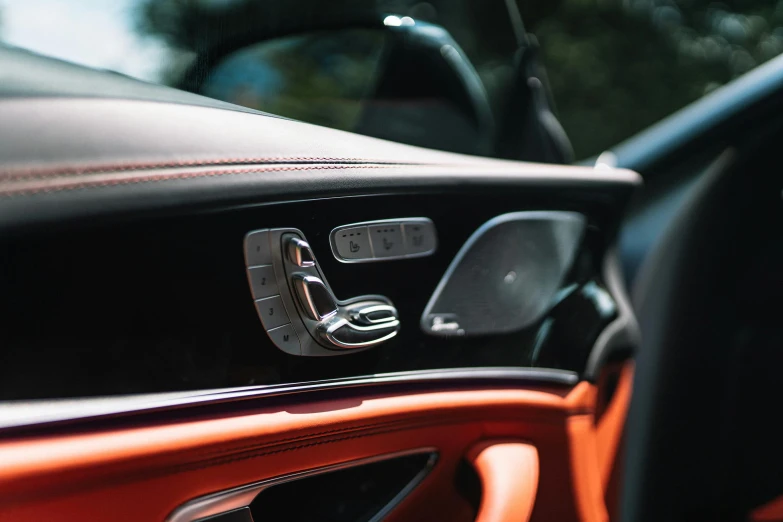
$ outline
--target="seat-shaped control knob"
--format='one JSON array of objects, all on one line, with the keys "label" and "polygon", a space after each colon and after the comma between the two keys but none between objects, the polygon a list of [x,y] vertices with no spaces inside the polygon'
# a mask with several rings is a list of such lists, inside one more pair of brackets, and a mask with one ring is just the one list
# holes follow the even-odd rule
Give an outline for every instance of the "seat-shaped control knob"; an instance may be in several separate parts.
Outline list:
[{"label": "seat-shaped control knob", "polygon": [[315,259],[308,242],[296,237],[289,237],[286,245],[287,255],[290,262],[300,267],[312,267],[315,263]]},{"label": "seat-shaped control knob", "polygon": [[304,274],[297,273],[293,275],[293,284],[298,298],[303,309],[310,319],[320,321],[333,315],[337,312],[337,304],[331,293],[320,278]]}]

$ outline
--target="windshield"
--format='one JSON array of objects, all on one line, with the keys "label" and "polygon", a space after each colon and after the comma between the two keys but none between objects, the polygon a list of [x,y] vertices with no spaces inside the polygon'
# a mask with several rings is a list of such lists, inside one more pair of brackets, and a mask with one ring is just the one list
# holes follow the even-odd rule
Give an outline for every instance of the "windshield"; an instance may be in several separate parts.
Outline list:
[{"label": "windshield", "polygon": [[[314,123],[447,150],[502,156],[498,148],[479,142],[490,133],[484,105],[495,127],[493,140],[509,119],[510,101],[520,93],[514,88],[519,29],[513,22],[518,9],[527,32],[536,36],[551,91],[552,108],[573,144],[576,160],[592,157],[775,56],[783,52],[783,8],[764,0],[748,0],[724,4],[695,0],[608,0],[600,2],[577,0],[523,2],[511,9],[514,0],[415,1],[299,0],[0,0],[0,42],[90,67],[115,71],[138,79],[190,90],[215,98]],[[441,26],[454,44],[438,44],[463,52],[467,69],[440,74],[422,87],[422,72],[436,69],[429,61],[405,76],[410,85],[394,84],[394,94],[377,94],[389,87],[390,63],[395,64],[388,33],[367,33],[367,22],[337,26],[331,20],[382,20],[393,12],[392,25],[404,26],[409,19]],[[475,73],[479,89],[468,80]],[[403,46],[410,52],[410,37]],[[402,61],[411,64],[410,54]],[[454,85],[464,83],[456,93]]]}]

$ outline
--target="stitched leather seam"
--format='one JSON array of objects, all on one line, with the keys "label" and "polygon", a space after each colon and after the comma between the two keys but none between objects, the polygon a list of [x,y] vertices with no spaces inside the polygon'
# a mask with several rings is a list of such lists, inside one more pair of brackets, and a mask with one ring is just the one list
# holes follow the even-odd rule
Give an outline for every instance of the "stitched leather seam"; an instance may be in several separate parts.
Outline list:
[{"label": "stitched leather seam", "polygon": [[332,435],[363,431],[387,426],[404,425],[409,421],[403,419],[393,421],[369,424],[346,428],[338,428],[319,432],[303,434],[298,436],[282,439],[276,439],[266,444],[258,442],[241,446],[233,447],[228,450],[221,450],[207,451],[202,454],[205,458],[216,456],[217,457],[228,454],[267,447],[279,446],[291,443]]},{"label": "stitched leather seam", "polygon": [[393,165],[365,164],[355,164],[353,165],[322,165],[279,167],[269,168],[265,167],[191,172],[154,175],[135,178],[128,178],[97,181],[85,181],[62,186],[25,188],[2,188],[3,181],[0,181],[0,196],[10,197],[84,189],[155,182],[218,176],[257,173],[280,172],[290,172],[316,170],[380,169],[396,167]]},{"label": "stitched leather seam", "polygon": [[[347,438],[370,436],[381,433],[402,430],[445,424],[478,422],[483,419],[480,415],[474,414],[437,420],[433,420],[430,415],[411,419],[403,419],[387,423],[380,423],[361,426],[349,429],[343,429],[341,433],[334,431],[333,435],[341,435],[353,432],[364,432],[357,435],[348,435]],[[198,458],[214,462],[218,462],[227,457],[245,452],[263,451],[284,446],[288,443],[293,443],[316,439],[320,437],[315,434],[311,436],[303,436],[296,440],[277,440],[266,443],[259,443],[236,447],[216,452],[199,454]],[[555,419],[550,419],[547,414],[542,415],[534,415],[535,423],[550,423]],[[327,437],[321,437],[329,439],[325,441],[307,443],[299,447],[306,447],[316,443],[320,444],[334,440],[343,440],[340,438],[334,439]],[[270,454],[297,448],[296,447],[272,450]],[[569,412],[563,412],[561,419],[567,418],[573,415]],[[533,417],[527,416],[528,421]]]},{"label": "stitched leather seam", "polygon": [[[317,440],[310,442],[277,449],[269,449],[259,448],[263,451],[254,451],[242,453],[233,451],[222,457],[175,465],[149,472],[156,476],[173,474],[218,466],[255,458],[295,451],[312,447],[404,431],[460,424],[467,424],[481,422],[485,422],[519,420],[517,416],[501,415],[488,419],[477,414],[468,416],[447,418],[438,420],[420,419],[416,422],[407,422],[389,429],[371,430],[365,433]],[[536,419],[536,424],[543,424],[542,419]],[[564,418],[568,418],[570,414],[565,411]],[[530,418],[526,416],[525,421],[530,422]]]},{"label": "stitched leather seam", "polygon": [[[179,473],[209,468],[218,465],[234,462],[311,447],[387,433],[391,433],[414,428],[419,426],[407,426],[385,431],[379,431],[365,434],[349,436],[304,444],[267,452],[258,452],[245,455],[235,455],[229,458],[218,459],[147,469],[136,470],[135,472],[114,474],[111,478],[104,477],[91,479],[80,484],[73,481],[60,481],[57,486],[53,487],[59,494],[63,495],[92,488],[112,486],[165,476],[172,476]],[[8,497],[0,492],[0,499],[8,499],[13,498],[16,502],[35,499],[39,492],[29,495],[25,498],[18,495]],[[454,420],[450,422],[432,423],[433,425],[444,424],[442,425],[454,424]],[[50,490],[45,494],[51,494]]]},{"label": "stitched leather seam", "polygon": [[[521,421],[518,415],[501,415],[484,418],[479,415],[461,417],[454,417],[422,423],[410,422],[388,430],[376,430],[366,433],[322,440],[264,452],[253,452],[243,455],[239,454],[235,451],[223,458],[148,469],[138,470],[134,472],[115,474],[113,478],[104,477],[80,483],[72,481],[65,482],[66,486],[54,487],[60,495],[96,487],[104,487],[164,476],[171,476],[181,472],[194,471],[235,462],[317,446],[397,432],[431,427],[480,422],[509,421]],[[17,501],[31,500],[36,495],[29,495],[26,500],[17,495],[13,498]],[[563,417],[567,418],[577,413],[563,410]],[[531,418],[527,415],[523,421],[531,423]],[[542,424],[542,420],[538,419],[535,424]],[[51,490],[47,490],[46,494],[51,494]],[[5,497],[0,493],[0,498]]]},{"label": "stitched leather seam", "polygon": [[397,428],[370,433],[353,435],[336,438],[332,438],[328,440],[308,442],[308,443],[275,450],[258,452],[252,452],[242,455],[237,455],[185,465],[178,466],[172,469],[176,472],[190,471],[212,467],[218,465],[223,465],[250,459],[293,451],[311,447],[367,437],[376,435],[392,433],[400,431],[404,431],[411,428],[402,426]]},{"label": "stitched leather seam", "polygon": [[112,164],[85,166],[81,167],[77,166],[47,169],[43,168],[0,172],[0,180],[7,181],[24,181],[45,180],[89,174],[100,174],[120,172],[128,172],[176,168],[183,168],[246,165],[251,164],[316,164],[329,163],[358,165],[365,164],[394,165],[417,165],[421,163],[400,161],[391,161],[367,158],[323,157],[259,157],[257,158],[238,158],[203,160],[157,162],[130,164]]}]

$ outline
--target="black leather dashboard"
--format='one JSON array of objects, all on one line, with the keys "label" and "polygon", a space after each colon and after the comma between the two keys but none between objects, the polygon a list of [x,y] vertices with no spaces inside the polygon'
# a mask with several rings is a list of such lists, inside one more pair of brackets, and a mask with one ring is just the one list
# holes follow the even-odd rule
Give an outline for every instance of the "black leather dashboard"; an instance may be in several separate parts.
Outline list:
[{"label": "black leather dashboard", "polygon": [[[500,366],[557,368],[589,377],[608,345],[633,345],[634,327],[611,255],[621,214],[640,178],[630,171],[530,164],[470,157],[415,148],[269,116],[221,108],[123,99],[24,96],[0,99],[0,248],[4,254],[0,273],[3,359],[0,398],[72,397],[285,383],[421,369]],[[418,328],[419,316],[443,273],[466,239],[487,220],[502,213],[527,210],[570,210],[586,215],[588,225],[574,265],[563,283],[570,296],[533,325],[517,332],[489,338],[436,339]],[[338,297],[374,292],[390,297],[400,311],[402,328],[398,337],[376,349],[340,357],[318,358],[294,357],[275,349],[257,319],[245,277],[241,238],[252,229],[292,226],[305,232]],[[352,222],[421,216],[434,220],[441,246],[432,257],[363,264],[339,264],[330,251],[328,235],[332,228]]]}]

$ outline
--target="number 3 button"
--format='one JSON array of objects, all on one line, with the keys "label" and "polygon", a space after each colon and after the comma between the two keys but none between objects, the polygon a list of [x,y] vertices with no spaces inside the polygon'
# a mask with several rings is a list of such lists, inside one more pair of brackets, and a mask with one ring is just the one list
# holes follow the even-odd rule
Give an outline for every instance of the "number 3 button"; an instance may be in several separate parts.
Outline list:
[{"label": "number 3 button", "polygon": [[258,313],[265,329],[268,330],[287,324],[290,322],[282,301],[279,295],[263,299],[260,299],[255,302]]}]

